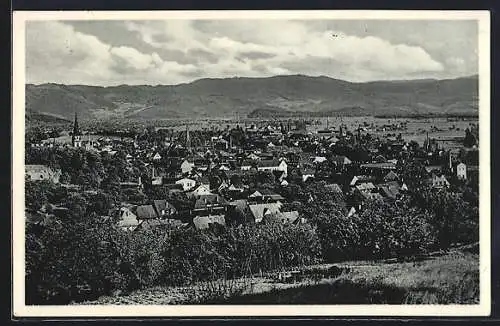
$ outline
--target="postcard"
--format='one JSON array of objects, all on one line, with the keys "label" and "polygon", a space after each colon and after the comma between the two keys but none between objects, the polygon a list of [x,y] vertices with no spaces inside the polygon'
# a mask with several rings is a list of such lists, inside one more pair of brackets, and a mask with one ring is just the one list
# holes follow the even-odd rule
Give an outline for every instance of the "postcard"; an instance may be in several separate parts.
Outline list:
[{"label": "postcard", "polygon": [[323,316],[489,316],[491,300],[490,277],[490,16],[488,11],[311,11],[18,11],[13,14],[13,242],[13,314],[17,317],[149,317]]}]

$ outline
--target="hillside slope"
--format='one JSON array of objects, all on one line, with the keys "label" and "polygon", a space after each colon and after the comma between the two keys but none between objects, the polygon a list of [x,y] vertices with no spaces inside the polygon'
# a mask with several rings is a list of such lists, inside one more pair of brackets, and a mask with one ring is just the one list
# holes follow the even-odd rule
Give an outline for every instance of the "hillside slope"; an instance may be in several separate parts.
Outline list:
[{"label": "hillside slope", "polygon": [[268,110],[275,112],[327,112],[349,114],[352,107],[358,114],[386,114],[469,113],[477,112],[478,76],[444,80],[381,81],[362,83],[353,83],[326,77],[312,77],[299,75],[262,78],[242,78],[202,79],[187,84],[152,86],[132,86],[124,85],[108,87],[50,84],[34,85],[30,84],[26,85],[26,108],[28,112],[46,113],[71,118],[76,111],[83,119],[115,117],[147,119],[210,117],[222,117],[230,115],[246,116],[255,110]]}]

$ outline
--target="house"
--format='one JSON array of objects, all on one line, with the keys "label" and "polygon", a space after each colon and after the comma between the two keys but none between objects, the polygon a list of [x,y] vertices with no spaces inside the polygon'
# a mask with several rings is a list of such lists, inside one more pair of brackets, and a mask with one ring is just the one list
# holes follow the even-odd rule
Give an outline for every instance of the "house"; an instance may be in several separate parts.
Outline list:
[{"label": "house", "polygon": [[477,165],[467,165],[466,170],[467,168],[467,177],[469,180],[473,180],[473,182],[478,182],[479,174],[479,166]]},{"label": "house", "polygon": [[334,183],[332,184],[326,184],[325,187],[326,188],[330,191],[335,193],[339,193],[342,194],[343,192],[341,188],[338,184]]},{"label": "house", "polygon": [[183,188],[182,184],[171,183],[167,183],[162,186],[167,189],[169,193],[180,192],[184,191],[183,190]]},{"label": "house", "polygon": [[467,178],[467,168],[466,164],[462,163],[459,163],[456,168],[456,173],[458,178],[464,180],[468,179]]},{"label": "house", "polygon": [[248,199],[252,201],[260,201],[271,202],[282,201],[285,199],[280,195],[275,193],[267,189],[263,189],[261,190],[257,190],[253,192],[253,193],[249,195]]},{"label": "house", "polygon": [[194,218],[193,219],[193,223],[196,229],[200,230],[204,229],[208,229],[212,224],[218,224],[224,226],[226,225],[225,220],[225,216],[223,215],[210,215],[206,216],[198,216]]},{"label": "house", "polygon": [[371,176],[363,175],[356,175],[358,176],[354,176],[349,185],[351,186],[355,186],[360,183],[363,183],[375,181],[375,178]]},{"label": "house", "polygon": [[442,166],[440,165],[430,165],[425,167],[425,171],[430,175],[435,174],[441,174],[442,170]]},{"label": "house", "polygon": [[352,162],[348,157],[344,156],[335,156],[337,155],[330,157],[330,161],[336,165],[336,166],[340,166],[343,167],[352,163]]},{"label": "house", "polygon": [[373,160],[376,163],[383,163],[387,162],[387,158],[384,156],[380,154],[376,156],[375,156]]},{"label": "house", "polygon": [[313,163],[317,164],[318,163],[322,163],[328,160],[327,159],[327,158],[323,156],[316,156],[315,158],[314,156]]},{"label": "house", "polygon": [[442,175],[433,174],[432,177],[427,180],[427,184],[434,188],[439,188],[448,187],[450,184],[446,177],[442,174]]},{"label": "house", "polygon": [[363,170],[369,172],[382,172],[384,171],[395,170],[397,165],[392,162],[383,162],[381,163],[369,163],[361,164],[360,167]]},{"label": "house", "polygon": [[305,182],[312,178],[313,180],[315,176],[315,170],[310,168],[303,168],[302,170],[301,168],[302,176],[302,181]]},{"label": "house", "polygon": [[375,188],[376,189],[358,190],[357,192],[361,197],[363,201],[366,200],[378,200],[383,198],[382,194]]},{"label": "house", "polygon": [[170,225],[180,226],[184,226],[185,227],[189,225],[188,223],[183,223],[182,221],[175,219],[170,219],[166,218],[168,219],[149,219],[141,220],[139,224],[135,229],[135,230],[144,229],[152,229],[159,226]]},{"label": "house", "polygon": [[217,189],[218,192],[224,191],[228,189],[229,188],[229,184],[225,181],[227,180],[222,180],[218,186]]},{"label": "house", "polygon": [[138,220],[153,219],[159,218],[158,217],[158,215],[153,205],[141,205],[136,207],[135,211],[135,215],[136,215]]},{"label": "house", "polygon": [[153,160],[156,161],[160,161],[162,157],[161,156],[159,153],[157,153],[153,156]]},{"label": "house", "polygon": [[223,197],[217,194],[205,194],[207,195],[202,195],[197,198],[194,207],[193,212],[196,214],[217,212],[221,213],[226,211],[228,203]]},{"label": "house", "polygon": [[274,160],[262,160],[258,162],[257,166],[257,170],[260,171],[283,171],[287,174],[287,163],[283,160],[276,160],[272,159]]},{"label": "house", "polygon": [[177,213],[177,211],[174,206],[165,200],[154,200],[153,202],[153,206],[158,216],[158,217],[163,218],[171,217]]},{"label": "house", "polygon": [[290,211],[288,212],[280,212],[272,214],[266,214],[263,216],[262,223],[277,222],[283,224],[296,224],[301,222],[298,211]]},{"label": "house", "polygon": [[370,182],[366,182],[368,183],[361,183],[356,185],[355,188],[360,191],[362,192],[365,191],[372,191],[376,188],[374,184]]},{"label": "house", "polygon": [[195,165],[194,163],[190,162],[186,159],[181,163],[180,167],[183,174],[188,173],[192,171]]},{"label": "house", "polygon": [[279,213],[282,206],[282,202],[277,202],[275,203],[267,203],[249,204],[249,208],[256,223],[260,223],[264,217],[273,214]]},{"label": "house", "polygon": [[399,177],[394,171],[390,171],[384,176],[383,180],[386,182],[390,181],[394,181],[399,180]]},{"label": "house", "polygon": [[123,206],[117,211],[118,215],[118,226],[126,230],[132,230],[136,228],[139,224],[140,223],[137,216],[132,210],[136,207],[134,206]]},{"label": "house", "polygon": [[176,181],[175,184],[177,184],[182,185],[182,189],[185,191],[189,191],[191,189],[196,185],[196,181],[192,179],[188,178],[183,178],[181,179]]},{"label": "house", "polygon": [[208,185],[203,184],[199,184],[194,190],[190,192],[190,196],[197,197],[204,195],[208,195],[212,194]]},{"label": "house", "polygon": [[218,169],[218,170],[223,171],[228,171],[232,169],[226,164],[221,164],[219,168]]},{"label": "house", "polygon": [[260,158],[259,156],[254,153],[250,153],[247,157],[248,160],[259,160]]},{"label": "house", "polygon": [[250,160],[244,160],[241,165],[240,168],[242,171],[246,171],[251,169],[255,164],[255,162]]},{"label": "house", "polygon": [[137,182],[131,181],[120,182],[119,184],[122,189],[132,189],[136,188],[139,189],[143,187],[142,180],[140,176],[139,176],[137,180]]},{"label": "house", "polygon": [[336,203],[342,203],[345,201],[345,197],[343,192],[341,188],[338,184],[334,183],[335,184],[326,184],[325,187],[332,196]]},{"label": "house", "polygon": [[59,183],[59,180],[62,173],[60,169],[54,170],[47,166],[43,165],[25,165],[25,174],[29,180],[34,181],[41,181],[46,180],[50,181],[54,183]]},{"label": "house", "polygon": [[159,176],[156,176],[151,179],[151,184],[154,185],[162,185],[163,183],[163,177]]},{"label": "house", "polygon": [[394,199],[398,198],[400,195],[399,187],[393,187],[385,185],[382,185],[378,188],[380,188],[380,193],[383,197],[387,198]]},{"label": "house", "polygon": [[225,149],[227,150],[230,146],[230,142],[227,141],[227,140],[220,138],[222,139],[217,139],[214,144],[215,148],[220,149]]}]

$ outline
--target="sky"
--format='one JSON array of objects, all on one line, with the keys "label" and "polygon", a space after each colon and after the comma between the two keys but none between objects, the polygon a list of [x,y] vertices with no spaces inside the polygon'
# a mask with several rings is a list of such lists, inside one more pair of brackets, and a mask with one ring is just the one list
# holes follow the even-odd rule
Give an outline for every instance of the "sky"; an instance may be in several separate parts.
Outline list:
[{"label": "sky", "polygon": [[107,86],[126,84],[133,85],[142,84],[153,85],[186,83],[203,78],[246,77],[261,77],[300,74],[314,76],[325,76],[355,82],[382,80],[433,78],[442,79],[478,74],[478,21],[436,20],[270,20],[174,20],[82,21],[30,21],[26,23],[26,82],[35,84],[48,83],[77,84]]}]

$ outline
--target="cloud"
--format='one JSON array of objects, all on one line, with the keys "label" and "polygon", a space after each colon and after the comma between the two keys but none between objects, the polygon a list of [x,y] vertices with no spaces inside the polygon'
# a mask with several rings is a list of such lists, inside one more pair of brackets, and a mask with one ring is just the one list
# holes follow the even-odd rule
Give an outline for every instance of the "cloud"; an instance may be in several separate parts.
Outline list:
[{"label": "cloud", "polygon": [[48,82],[55,82],[69,84],[88,84],[101,85],[129,83],[134,84],[146,84],[175,83],[184,81],[183,73],[191,72],[197,69],[194,65],[165,60],[156,52],[144,53],[130,46],[111,46],[103,42],[95,36],[86,34],[76,31],[73,27],[61,22],[50,21],[46,22],[33,22],[28,24],[27,28],[26,43],[27,55],[26,60],[27,82],[37,83]]},{"label": "cloud", "polygon": [[[307,62],[317,62],[321,59],[333,60],[351,69],[354,75],[358,75],[356,69],[363,69],[365,78],[370,79],[370,70],[372,75],[391,74],[398,77],[408,76],[420,72],[441,72],[444,68],[442,64],[431,57],[422,47],[404,44],[394,44],[380,38],[372,36],[363,37],[347,35],[339,31],[317,29],[295,21],[172,21],[164,22],[126,23],[128,29],[138,33],[137,35],[149,45],[168,50],[177,49],[185,52],[194,51],[201,51],[219,59],[218,62],[199,60],[208,74],[223,73],[223,75],[236,74],[266,75],[276,72],[307,73],[307,71],[290,71],[282,66],[307,66]],[[251,65],[265,68],[250,72]],[[162,34],[165,40],[161,42],[154,38]],[[319,69],[330,70],[324,66]]]},{"label": "cloud", "polygon": [[156,52],[150,55],[141,53],[137,49],[129,47],[121,46],[119,47],[111,48],[110,53],[114,56],[120,58],[123,63],[127,65],[136,70],[145,70],[156,67],[157,65],[161,65],[163,61]]},{"label": "cloud", "polygon": [[[124,35],[130,35],[125,45],[109,41],[113,38],[101,24],[93,30],[90,23],[85,25],[84,32],[65,22],[30,22],[27,26],[27,78],[29,82],[83,83],[100,85],[121,84],[170,84],[191,81],[198,78],[244,76],[253,77],[292,74],[323,75],[353,81],[366,81],[380,79],[398,79],[456,75],[467,72],[474,68],[474,54],[460,57],[439,55],[440,60],[435,55],[439,44],[431,41],[432,55],[422,43],[405,42],[398,31],[398,38],[384,38],[389,32],[375,34],[352,32],[338,25],[316,22],[276,20],[184,20],[175,19],[167,21],[125,21],[120,24],[113,22],[113,29],[122,28],[120,39],[124,40]],[[413,38],[423,41],[425,37],[419,35]],[[389,24],[390,28],[395,28],[396,24]]]},{"label": "cloud", "polygon": [[27,48],[26,55],[27,79],[42,80],[51,79],[50,77],[63,79],[65,76],[76,81],[85,79],[90,74],[96,78],[108,78],[110,73],[109,66],[111,62],[110,47],[100,41],[97,37],[77,32],[70,27],[62,23],[49,21],[50,22],[32,22],[27,25],[26,40]]},{"label": "cloud", "polygon": [[465,69],[465,66],[466,64],[464,59],[457,57],[451,57],[446,59],[446,64],[452,69],[461,71]]}]

